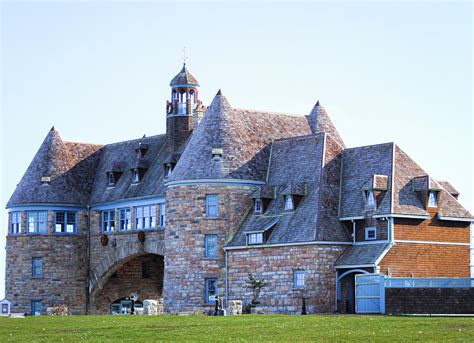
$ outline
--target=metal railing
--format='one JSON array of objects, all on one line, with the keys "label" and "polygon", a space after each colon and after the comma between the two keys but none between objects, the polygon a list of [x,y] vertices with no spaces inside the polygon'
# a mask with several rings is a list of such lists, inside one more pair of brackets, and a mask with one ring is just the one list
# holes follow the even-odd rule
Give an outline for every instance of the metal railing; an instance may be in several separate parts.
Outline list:
[{"label": "metal railing", "polygon": [[385,277],[385,287],[388,288],[469,288],[474,287],[474,278],[413,278]]}]

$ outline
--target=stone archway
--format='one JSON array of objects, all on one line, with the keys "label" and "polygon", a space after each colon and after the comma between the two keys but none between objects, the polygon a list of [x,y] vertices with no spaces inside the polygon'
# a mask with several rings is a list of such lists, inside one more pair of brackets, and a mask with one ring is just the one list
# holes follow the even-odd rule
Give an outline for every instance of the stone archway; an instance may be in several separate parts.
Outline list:
[{"label": "stone archway", "polygon": [[336,293],[337,311],[343,313],[355,313],[355,275],[360,274],[369,274],[370,272],[364,269],[352,269],[341,273],[336,280]]}]

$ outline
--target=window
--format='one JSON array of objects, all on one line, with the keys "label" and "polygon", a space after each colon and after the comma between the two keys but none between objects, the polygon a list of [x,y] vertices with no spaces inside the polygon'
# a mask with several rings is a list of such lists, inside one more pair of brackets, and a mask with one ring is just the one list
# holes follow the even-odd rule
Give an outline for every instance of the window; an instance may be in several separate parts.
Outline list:
[{"label": "window", "polygon": [[375,209],[376,206],[375,199],[373,191],[367,191],[366,196],[366,209]]},{"label": "window", "polygon": [[102,231],[105,232],[111,232],[115,231],[115,210],[108,210],[102,212]]},{"label": "window", "polygon": [[296,270],[298,271],[294,271],[294,288],[304,288],[305,286],[305,271],[303,270]]},{"label": "window", "polygon": [[31,211],[27,213],[28,223],[28,233],[34,233],[47,234],[48,230],[47,229],[47,222],[48,212],[46,211]]},{"label": "window", "polygon": [[212,151],[212,159],[217,162],[221,160],[223,153],[223,149],[221,148],[213,148]]},{"label": "window", "polygon": [[435,208],[437,207],[437,193],[433,191],[431,191],[429,192],[428,207]]},{"label": "window", "polygon": [[41,257],[35,257],[33,258],[32,259],[32,276],[37,277],[43,276],[43,262]]},{"label": "window", "polygon": [[375,240],[376,238],[376,227],[367,227],[365,230],[365,239],[368,240]]},{"label": "window", "polygon": [[167,177],[171,175],[173,169],[173,165],[171,163],[167,163],[166,165],[165,163],[165,177]]},{"label": "window", "polygon": [[132,183],[139,183],[140,181],[140,175],[138,169],[133,169],[132,172]]},{"label": "window", "polygon": [[290,211],[294,209],[293,201],[293,197],[290,195],[286,195],[285,198],[285,210]]},{"label": "window", "polygon": [[33,300],[31,303],[31,315],[34,316],[40,316],[42,311],[41,301],[39,300]]},{"label": "window", "polygon": [[150,261],[142,261],[142,278],[150,278]]},{"label": "window", "polygon": [[55,233],[75,233],[76,231],[76,212],[55,212]]},{"label": "window", "polygon": [[218,295],[218,279],[216,278],[206,278],[205,281],[205,302],[208,304],[214,304],[217,299]]},{"label": "window", "polygon": [[146,206],[136,207],[135,210],[135,229],[139,230],[140,229],[144,229],[155,228],[156,226],[156,205],[152,205],[150,206]]},{"label": "window", "polygon": [[20,234],[21,232],[21,212],[10,212],[10,233],[13,235]]},{"label": "window", "polygon": [[2,304],[2,309],[1,313],[4,314],[8,314],[9,312],[9,305],[7,304]]},{"label": "window", "polygon": [[108,186],[114,186],[116,181],[115,180],[114,172],[107,172]]},{"label": "window", "polygon": [[207,234],[209,235],[205,235],[205,257],[214,258],[218,256],[218,236],[215,234]]},{"label": "window", "polygon": [[252,233],[247,235],[247,243],[248,245],[261,244],[263,243],[263,233]]},{"label": "window", "polygon": [[207,195],[206,198],[206,216],[209,217],[217,217],[218,215],[218,196],[216,195]]},{"label": "window", "polygon": [[164,203],[163,203],[161,204],[160,205],[160,227],[165,227],[166,221],[165,223],[166,215],[166,207]]},{"label": "window", "polygon": [[258,198],[255,199],[255,204],[254,209],[255,213],[262,213],[263,211],[262,203],[262,199]]},{"label": "window", "polygon": [[124,209],[119,209],[119,230],[122,231],[127,231],[131,230],[131,212],[130,208],[122,208]]}]

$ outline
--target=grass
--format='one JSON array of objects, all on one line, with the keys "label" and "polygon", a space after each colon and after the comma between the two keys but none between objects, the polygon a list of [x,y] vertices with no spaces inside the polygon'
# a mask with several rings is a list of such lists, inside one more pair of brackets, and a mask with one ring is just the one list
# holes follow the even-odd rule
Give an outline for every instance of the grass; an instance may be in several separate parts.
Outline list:
[{"label": "grass", "polygon": [[331,342],[342,341],[392,341],[401,342],[424,341],[438,342],[443,341],[474,342],[474,317],[408,317],[386,316],[328,315],[298,316],[272,315],[246,315],[229,317],[171,316],[86,316],[50,317],[0,318],[0,342],[53,342],[62,341],[69,342],[82,341],[97,342],[128,341],[145,342],[168,341],[225,341],[240,342],[271,341],[296,342],[319,341]]}]

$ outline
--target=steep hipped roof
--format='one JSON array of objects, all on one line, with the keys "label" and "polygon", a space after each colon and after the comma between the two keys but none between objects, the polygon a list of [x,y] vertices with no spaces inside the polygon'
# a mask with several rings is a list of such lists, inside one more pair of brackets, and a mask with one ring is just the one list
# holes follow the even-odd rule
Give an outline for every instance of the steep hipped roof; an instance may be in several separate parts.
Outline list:
[{"label": "steep hipped roof", "polygon": [[[303,116],[295,116],[233,108],[219,90],[202,121],[191,137],[190,141],[183,153],[180,160],[171,176],[169,181],[200,179],[232,178],[258,180],[265,180],[270,150],[268,145],[273,140],[283,138],[306,135],[311,133],[307,119]],[[211,151],[216,148],[222,149],[222,155],[220,159],[214,159]]]},{"label": "steep hipped roof", "polygon": [[341,137],[332,122],[324,107],[323,107],[318,100],[310,113],[309,120],[312,132],[315,133],[325,132],[331,136],[337,143],[343,147],[346,147]]},{"label": "steep hipped roof", "polygon": [[[119,200],[143,197],[155,195],[160,195],[164,196],[164,169],[163,165],[169,153],[166,143],[166,135],[158,135],[111,144],[104,146],[101,160],[96,172],[94,186],[90,201],[91,204],[95,204]],[[136,185],[132,181],[132,168],[144,168],[143,178]],[[108,187],[107,174],[109,171],[117,171],[121,173],[116,176],[116,184],[112,187]],[[143,157],[138,159],[136,149],[139,143],[145,144],[149,147]],[[120,165],[120,170],[117,170],[116,165]]]},{"label": "steep hipped roof", "polygon": [[171,80],[170,85],[172,87],[178,85],[200,86],[196,78],[187,70],[185,62],[180,72]]},{"label": "steep hipped roof", "polygon": [[[100,145],[67,142],[63,142],[59,134],[53,127],[49,132],[29,166],[9,201],[7,207],[22,204],[47,203],[83,205],[87,204],[91,193],[95,173],[101,154]],[[49,177],[49,182],[42,183],[42,177]]]}]

